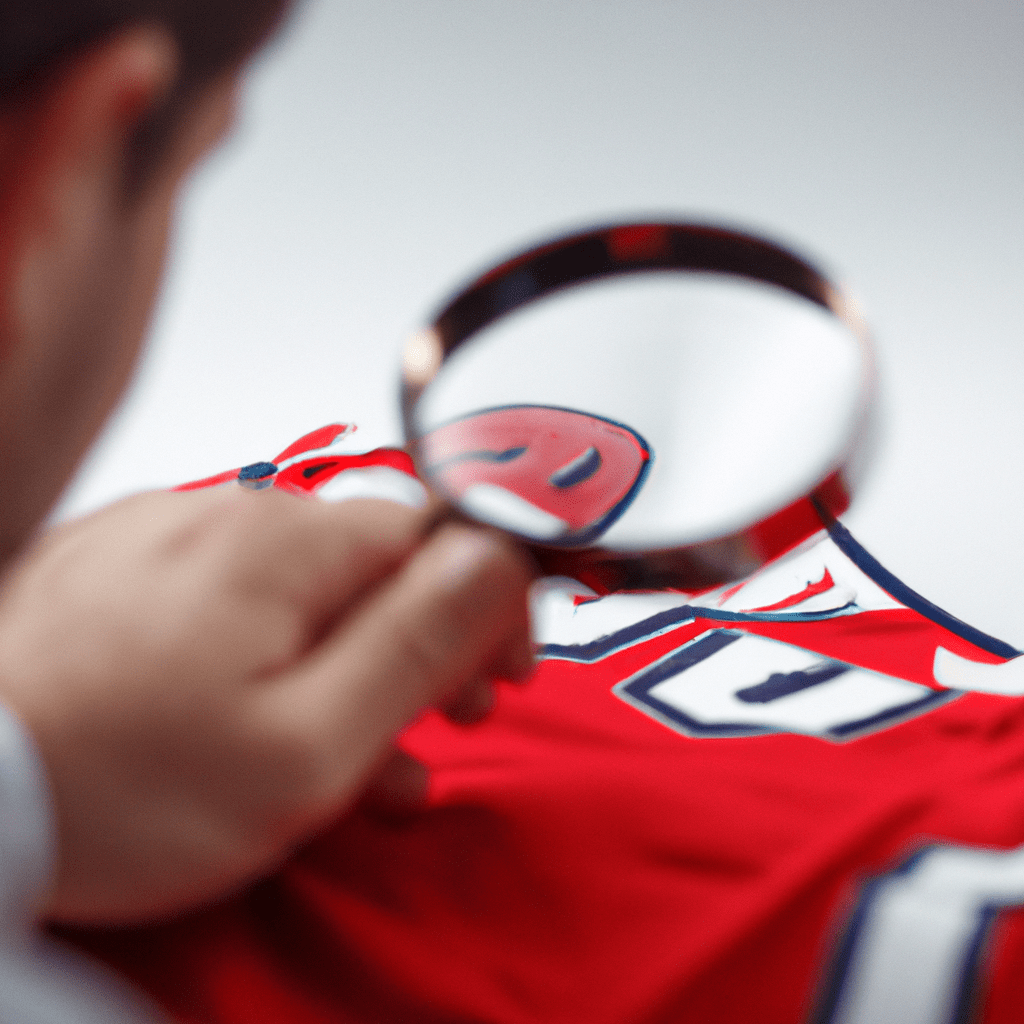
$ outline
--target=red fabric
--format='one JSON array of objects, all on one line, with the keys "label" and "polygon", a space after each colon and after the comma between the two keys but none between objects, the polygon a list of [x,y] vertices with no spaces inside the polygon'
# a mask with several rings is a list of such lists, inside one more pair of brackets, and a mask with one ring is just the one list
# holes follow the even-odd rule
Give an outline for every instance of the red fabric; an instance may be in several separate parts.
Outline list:
[{"label": "red fabric", "polygon": [[[935,690],[933,662],[938,645],[980,663],[1001,660],[907,608],[889,608],[812,621],[725,621],[709,616],[651,635],[591,662],[547,659],[527,687],[502,687],[495,712],[483,725],[466,731],[431,715],[407,732],[404,745],[432,768],[431,796],[423,811],[398,819],[356,810],[292,859],[276,876],[219,905],[162,927],[72,935],[73,940],[136,980],[184,1024],[795,1024],[825,1007],[827,986],[844,968],[842,937],[879,876],[886,877],[935,842],[969,850],[1007,851],[1024,844],[1024,700],[972,694],[868,726],[844,741],[792,733],[694,738],[617,697],[614,688],[700,637],[751,634]],[[981,948],[972,1017],[981,1024],[1009,1024],[1023,1019],[1024,877],[1019,870]],[[310,456],[278,472],[273,485],[311,493],[344,469],[381,465],[413,472],[405,452],[380,449],[360,455]],[[834,587],[828,568],[764,610],[793,609]],[[334,440],[329,430],[308,435],[280,457]],[[189,486],[209,485],[233,478],[234,471]]]},{"label": "red fabric", "polygon": [[[365,453],[316,455],[315,449],[329,446],[340,435],[355,430],[349,425],[334,424],[309,433],[288,447],[273,460],[267,479],[272,486],[298,493],[312,494],[334,477],[347,470],[383,467],[393,468],[410,476],[417,476],[411,457],[402,449],[382,447]],[[173,491],[190,491],[226,484],[238,479],[239,468],[235,468],[209,477],[176,486]],[[278,471],[273,467],[306,452],[313,452],[307,458],[293,462]]]},{"label": "red fabric", "polygon": [[280,463],[299,454],[329,446],[341,435],[354,431],[355,427],[351,425],[339,424],[331,424],[308,433],[290,445],[273,459],[273,463]]},{"label": "red fabric", "polygon": [[760,612],[781,611],[799,604],[813,596],[826,593],[836,585],[830,572],[826,569],[822,577],[818,582],[810,584],[801,591],[774,603],[755,609]]},{"label": "red fabric", "polygon": [[349,455],[313,456],[290,465],[278,472],[273,486],[298,492],[311,493],[321,487],[329,480],[347,470],[386,467],[395,469],[415,478],[415,473],[411,457],[405,451],[391,448],[379,448],[369,452]]},{"label": "red fabric", "polygon": [[[791,734],[712,740],[688,739],[621,701],[610,687],[671,649],[721,623],[699,620],[588,665],[547,660],[525,688],[503,687],[497,711],[485,725],[467,731],[432,716],[409,731],[405,745],[434,768],[429,807],[400,821],[356,811],[293,859],[277,876],[223,905],[168,926],[78,938],[137,981],[187,1024],[465,1022],[572,1024],[739,1024],[802,1021],[815,1004],[838,930],[861,882],[935,839],[1006,848],[1024,843],[1024,800],[1019,777],[1024,755],[1024,704],[1018,700],[970,694],[900,724],[842,744]],[[981,660],[997,660],[907,610],[864,613],[817,623],[749,624],[741,628],[928,683],[936,643]],[[986,1024],[1022,1019],[1024,991],[999,965],[989,971],[995,990]],[[1021,950],[1021,924],[1012,914],[998,934],[1003,947]]]}]

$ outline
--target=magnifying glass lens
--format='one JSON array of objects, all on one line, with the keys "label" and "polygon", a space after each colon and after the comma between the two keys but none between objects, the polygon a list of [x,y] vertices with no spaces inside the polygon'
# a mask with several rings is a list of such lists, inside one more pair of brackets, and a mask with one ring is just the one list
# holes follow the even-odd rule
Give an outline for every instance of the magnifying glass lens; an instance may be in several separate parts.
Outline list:
[{"label": "magnifying glass lens", "polygon": [[[756,254],[740,274],[723,258],[674,265],[671,249],[658,260],[609,264],[604,273],[573,275],[571,258],[560,265],[564,277],[539,281],[529,253],[490,273],[456,299],[436,322],[433,334],[421,335],[407,353],[406,419],[423,479],[466,516],[503,529],[543,548],[588,553],[587,558],[635,563],[656,552],[688,551],[691,559],[710,544],[735,548],[735,556],[703,575],[726,577],[748,571],[774,553],[759,549],[750,532],[830,482],[825,512],[842,511],[830,497],[861,444],[872,385],[871,355],[858,320],[847,315],[836,290],[807,263],[756,238],[720,232],[742,254]],[[786,256],[805,276],[795,282],[772,266],[760,273],[765,254]],[[473,329],[452,332],[450,312],[476,300]],[[596,232],[537,249],[535,261],[571,247]],[[710,229],[675,224],[684,238]],[[418,354],[421,378],[411,382],[408,368]]]}]

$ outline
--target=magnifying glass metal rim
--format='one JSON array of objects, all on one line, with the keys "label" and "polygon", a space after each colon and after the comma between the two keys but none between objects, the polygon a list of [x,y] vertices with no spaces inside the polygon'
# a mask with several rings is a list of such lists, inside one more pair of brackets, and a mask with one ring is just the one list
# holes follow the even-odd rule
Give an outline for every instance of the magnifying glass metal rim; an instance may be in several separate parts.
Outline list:
[{"label": "magnifying glass metal rim", "polygon": [[[648,273],[681,272],[731,275],[781,288],[824,309],[845,324],[859,349],[864,373],[850,432],[832,463],[805,493],[741,528],[694,543],[645,551],[618,551],[595,545],[583,548],[563,548],[522,537],[545,574],[572,576],[602,592],[673,588],[693,592],[744,577],[806,539],[848,508],[867,444],[875,390],[873,347],[866,327],[849,295],[806,258],[764,237],[717,225],[692,222],[651,221],[618,223],[562,236],[521,252],[475,279],[448,301],[427,327],[408,338],[402,356],[401,409],[408,449],[420,471],[425,465],[415,410],[422,395],[450,356],[483,329],[512,311],[551,294],[602,278]],[[430,477],[421,471],[421,477],[429,488]]]}]

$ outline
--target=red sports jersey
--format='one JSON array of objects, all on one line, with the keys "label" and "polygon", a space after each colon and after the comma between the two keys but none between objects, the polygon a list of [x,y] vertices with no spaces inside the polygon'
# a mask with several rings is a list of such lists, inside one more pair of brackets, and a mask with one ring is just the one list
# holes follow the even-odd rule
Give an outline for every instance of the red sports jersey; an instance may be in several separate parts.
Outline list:
[{"label": "red sports jersey", "polygon": [[[276,876],[218,906],[163,926],[81,936],[77,940],[140,983],[178,1020],[190,1024],[406,1024],[721,1024],[1014,1022],[1024,1018],[1024,766],[1024,680],[1016,650],[951,618],[888,574],[838,524],[741,584],[707,594],[593,594],[571,581],[551,581],[538,590],[536,616],[544,659],[527,687],[501,687],[496,709],[483,725],[461,729],[432,714],[407,731],[404,745],[433,769],[428,805],[400,818],[356,810],[292,859]],[[257,478],[309,491],[374,463],[395,475],[409,471],[401,453],[385,450],[362,456],[310,456]]]}]

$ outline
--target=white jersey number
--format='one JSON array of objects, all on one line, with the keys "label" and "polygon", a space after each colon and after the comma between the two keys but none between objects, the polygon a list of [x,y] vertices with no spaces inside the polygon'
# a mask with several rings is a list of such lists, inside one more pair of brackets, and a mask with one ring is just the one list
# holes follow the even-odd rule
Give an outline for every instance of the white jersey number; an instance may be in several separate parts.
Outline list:
[{"label": "white jersey number", "polygon": [[881,729],[928,710],[958,696],[828,658],[796,646],[736,629],[709,629],[616,685],[612,691],[621,699],[679,732],[695,738],[752,736],[775,732],[800,733],[838,742]]},{"label": "white jersey number", "polygon": [[893,872],[867,885],[840,949],[830,989],[818,1019],[823,1024],[876,1024],[893,1021],[902,1024],[950,1024],[969,1019],[980,992],[984,955],[991,930],[1001,910],[1024,905],[1024,847],[1006,851],[939,846],[926,849]]}]

